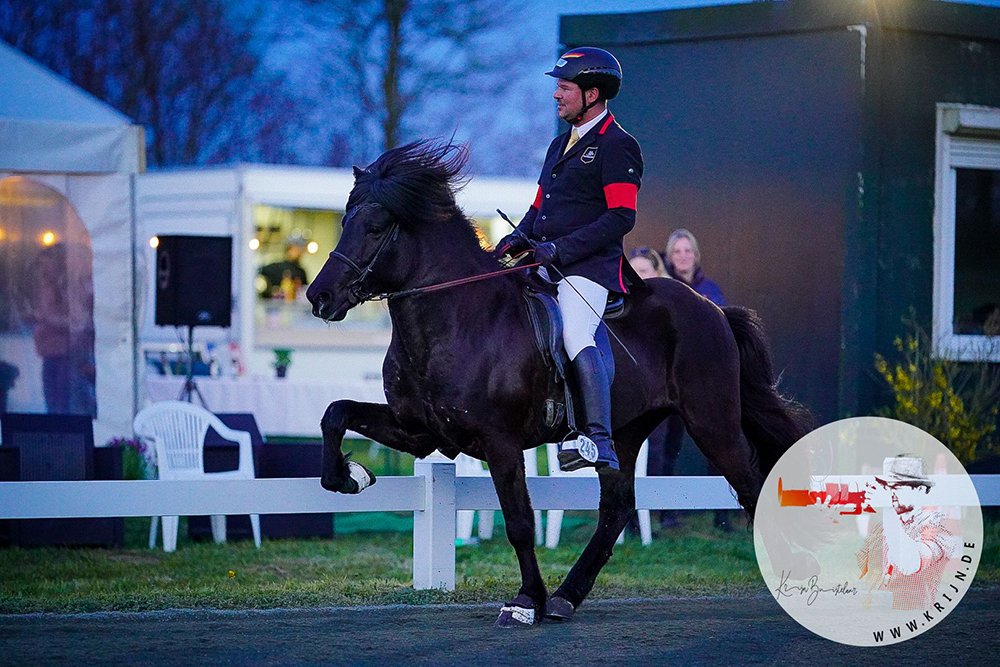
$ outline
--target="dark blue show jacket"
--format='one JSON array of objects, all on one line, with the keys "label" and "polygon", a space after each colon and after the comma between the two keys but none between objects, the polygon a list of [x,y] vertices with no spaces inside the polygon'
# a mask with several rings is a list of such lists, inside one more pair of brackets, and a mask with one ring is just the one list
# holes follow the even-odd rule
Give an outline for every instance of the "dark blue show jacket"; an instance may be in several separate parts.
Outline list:
[{"label": "dark blue show jacket", "polygon": [[563,156],[571,131],[559,135],[550,144],[541,173],[536,199],[517,227],[538,242],[552,241],[556,245],[560,262],[557,266],[563,274],[585,277],[612,291],[627,292],[621,273],[623,261],[623,238],[635,225],[637,196],[643,170],[643,160],[638,142],[617,123],[610,112]]}]

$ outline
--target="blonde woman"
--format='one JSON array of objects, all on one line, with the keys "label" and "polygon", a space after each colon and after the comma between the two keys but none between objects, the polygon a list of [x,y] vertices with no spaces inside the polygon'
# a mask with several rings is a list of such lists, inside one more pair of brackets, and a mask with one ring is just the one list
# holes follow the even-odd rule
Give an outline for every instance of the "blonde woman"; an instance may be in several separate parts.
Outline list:
[{"label": "blonde woman", "polygon": [[700,266],[701,256],[697,241],[692,233],[685,229],[681,228],[672,232],[668,240],[665,255],[667,272],[672,277],[684,282],[697,292],[719,306],[723,306],[726,302],[721,290],[717,284],[706,278]]},{"label": "blonde woman", "polygon": [[629,261],[631,266],[641,278],[645,279],[657,277],[667,277],[668,275],[666,268],[660,255],[656,250],[648,247],[642,247],[634,250],[629,254]]}]

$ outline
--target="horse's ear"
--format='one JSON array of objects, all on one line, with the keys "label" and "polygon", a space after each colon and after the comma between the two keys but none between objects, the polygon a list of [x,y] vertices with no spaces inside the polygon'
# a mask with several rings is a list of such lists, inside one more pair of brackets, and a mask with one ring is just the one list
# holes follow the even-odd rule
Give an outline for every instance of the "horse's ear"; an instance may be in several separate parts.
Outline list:
[{"label": "horse's ear", "polygon": [[365,173],[364,169],[361,168],[357,166],[353,166],[353,173],[356,180],[358,178]]}]

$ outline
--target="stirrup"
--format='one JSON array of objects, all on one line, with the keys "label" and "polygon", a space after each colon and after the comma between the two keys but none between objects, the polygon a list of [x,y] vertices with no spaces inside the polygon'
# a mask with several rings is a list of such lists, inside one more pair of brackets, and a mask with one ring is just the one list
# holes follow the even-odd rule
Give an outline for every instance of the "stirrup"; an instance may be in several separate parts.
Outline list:
[{"label": "stirrup", "polygon": [[594,467],[598,459],[599,454],[597,445],[586,435],[579,433],[576,438],[568,438],[559,444],[557,457],[559,461],[561,470],[565,472],[572,472],[585,467]]}]

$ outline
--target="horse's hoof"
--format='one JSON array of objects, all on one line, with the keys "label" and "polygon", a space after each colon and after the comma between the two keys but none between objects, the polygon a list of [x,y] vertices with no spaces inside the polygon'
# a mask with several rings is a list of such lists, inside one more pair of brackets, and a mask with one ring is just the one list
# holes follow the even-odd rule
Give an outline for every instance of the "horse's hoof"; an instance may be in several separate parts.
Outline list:
[{"label": "horse's hoof", "polygon": [[352,461],[348,461],[348,475],[337,480],[330,480],[324,475],[321,479],[321,485],[327,490],[334,492],[346,494],[356,494],[375,484],[377,480],[374,474],[362,465]]},{"label": "horse's hoof", "polygon": [[505,605],[502,609],[500,614],[495,624],[495,628],[521,628],[530,627],[535,624],[536,614],[535,609],[509,605]]},{"label": "horse's hoof", "polygon": [[541,620],[536,612],[532,598],[526,594],[521,593],[513,600],[509,602],[502,607],[501,612],[495,624],[496,628],[507,628],[530,627]]},{"label": "horse's hoof", "polygon": [[569,601],[557,596],[553,596],[546,601],[545,610],[545,618],[552,620],[561,621],[570,620],[575,612],[575,608]]}]

